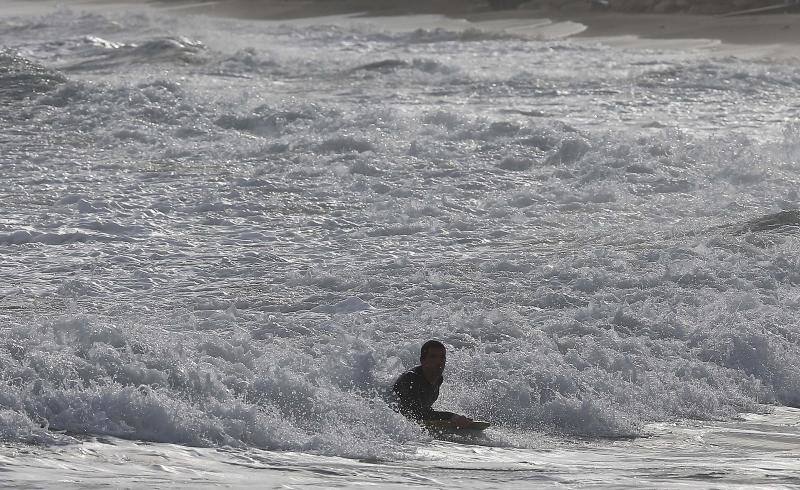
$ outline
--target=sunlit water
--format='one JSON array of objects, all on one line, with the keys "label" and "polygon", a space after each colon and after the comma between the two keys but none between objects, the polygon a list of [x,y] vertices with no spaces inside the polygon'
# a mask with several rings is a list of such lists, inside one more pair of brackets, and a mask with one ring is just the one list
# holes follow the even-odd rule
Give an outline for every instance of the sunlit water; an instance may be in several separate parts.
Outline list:
[{"label": "sunlit water", "polygon": [[[140,8],[100,13],[43,7],[40,15],[0,16],[0,163],[1,167],[0,402],[0,482],[37,486],[366,484],[501,487],[547,485],[797,485],[798,428],[800,396],[800,277],[798,189],[800,174],[800,69],[795,64],[714,57],[709,50],[623,50],[592,41],[536,40],[444,22],[413,31],[386,19],[284,23],[213,19]],[[385,394],[397,374],[415,364],[422,340],[438,337],[451,347],[440,407],[494,422],[483,438],[437,441],[388,408]]]}]

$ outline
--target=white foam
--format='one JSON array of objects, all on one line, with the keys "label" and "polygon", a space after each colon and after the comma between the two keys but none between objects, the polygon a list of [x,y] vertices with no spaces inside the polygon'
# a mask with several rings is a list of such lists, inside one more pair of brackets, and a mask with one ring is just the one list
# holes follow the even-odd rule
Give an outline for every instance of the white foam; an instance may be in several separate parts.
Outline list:
[{"label": "white foam", "polygon": [[7,127],[0,139],[6,161],[0,190],[10,203],[0,231],[8,294],[2,298],[2,433],[9,441],[51,444],[65,431],[186,445],[313,452],[335,457],[413,459],[429,436],[390,409],[385,394],[398,373],[416,364],[423,340],[440,337],[450,348],[440,407],[491,420],[498,429],[486,444],[524,446],[537,434],[568,434],[579,437],[632,437],[645,434],[652,423],[730,418],[774,404],[797,405],[796,284],[798,280],[796,215],[777,211],[798,208],[798,133],[792,124],[797,67],[709,57],[695,50],[632,50],[572,41],[534,41],[505,33],[441,26],[437,18],[424,30],[330,20],[306,25],[144,15],[84,15],[70,10],[0,25],[0,42],[16,50],[13,80],[38,80],[57,68],[69,70],[0,109]]}]

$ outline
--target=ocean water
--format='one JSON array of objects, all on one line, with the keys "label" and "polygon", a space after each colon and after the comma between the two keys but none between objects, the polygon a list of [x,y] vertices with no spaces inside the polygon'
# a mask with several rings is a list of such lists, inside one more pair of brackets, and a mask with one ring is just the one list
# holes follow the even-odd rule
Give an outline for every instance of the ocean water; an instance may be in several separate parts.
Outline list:
[{"label": "ocean water", "polygon": [[[556,485],[677,487],[797,485],[800,450],[800,306],[800,69],[796,63],[724,56],[711,49],[625,49],[591,41],[532,35],[429,17],[399,19],[337,18],[276,22],[218,19],[138,6],[108,8],[42,5],[36,8],[0,10],[0,271],[0,483],[28,488],[150,486],[412,486],[500,488]],[[450,347],[439,407],[493,422],[485,436],[435,439],[390,409],[385,393],[398,374],[415,364],[422,341],[437,337]]]}]

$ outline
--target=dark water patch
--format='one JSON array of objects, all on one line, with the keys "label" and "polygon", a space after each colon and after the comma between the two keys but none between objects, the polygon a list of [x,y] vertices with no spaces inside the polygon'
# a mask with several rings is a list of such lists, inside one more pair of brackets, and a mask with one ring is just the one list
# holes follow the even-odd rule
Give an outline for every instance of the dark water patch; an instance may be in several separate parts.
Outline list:
[{"label": "dark water patch", "polygon": [[15,231],[0,233],[0,246],[14,246],[30,244],[36,244],[58,246],[79,243],[123,241],[129,241],[130,239],[126,237],[116,237],[106,233],[89,234],[79,231],[69,231],[60,233],[56,232],[43,232],[23,230],[17,230]]},{"label": "dark water patch", "polygon": [[302,112],[287,110],[289,111],[272,111],[264,106],[256,109],[252,114],[243,116],[228,114],[220,116],[214,123],[221,128],[247,132],[260,135],[274,135],[282,133],[285,127],[301,120],[310,120],[314,118],[310,115]]},{"label": "dark water patch", "polygon": [[591,148],[591,144],[586,140],[579,137],[573,138],[566,138],[562,140],[559,148],[553,153],[549,155],[546,161],[547,163],[556,165],[565,163],[568,164],[574,163],[581,159]]},{"label": "dark water patch", "polygon": [[791,68],[787,70],[777,67],[767,69],[743,70],[735,66],[725,66],[708,63],[692,66],[671,66],[661,69],[649,70],[636,77],[636,85],[642,88],[694,93],[715,92],[728,92],[738,94],[749,94],[768,93],[778,89],[795,87],[798,82],[796,72]]},{"label": "dark water patch", "polygon": [[538,110],[533,110],[511,109],[503,109],[498,112],[505,114],[516,114],[529,117],[546,117],[548,113]]},{"label": "dark water patch", "polygon": [[375,146],[368,141],[350,136],[337,136],[325,140],[316,146],[316,151],[320,153],[343,153],[354,152],[361,153],[375,150]]},{"label": "dark water patch", "polygon": [[252,78],[257,75],[274,72],[280,69],[279,64],[274,60],[260,54],[253,48],[246,48],[223,58],[209,65],[209,74],[226,77],[243,78]]},{"label": "dark water patch", "polygon": [[459,69],[432,59],[426,59],[422,58],[409,61],[398,59],[387,59],[368,63],[357,66],[347,71],[352,74],[380,74],[387,75],[398,72],[402,70],[410,70],[429,75],[452,75],[458,73]]},{"label": "dark water patch", "polygon": [[0,51],[0,100],[10,101],[15,100],[21,100],[50,91],[55,87],[67,81],[63,75],[8,51]]},{"label": "dark water patch", "polygon": [[773,231],[783,233],[797,232],[800,231],[800,210],[786,210],[752,219],[739,228],[739,232],[743,233],[750,232],[769,232]]},{"label": "dark water patch", "polygon": [[392,59],[387,59],[358,66],[350,70],[351,72],[364,71],[369,71],[385,73],[393,71],[399,68],[403,68],[409,66],[408,62],[402,60]]},{"label": "dark water patch", "polygon": [[503,169],[513,171],[524,171],[529,169],[533,166],[534,162],[532,159],[524,158],[506,157],[498,163],[498,167]]}]

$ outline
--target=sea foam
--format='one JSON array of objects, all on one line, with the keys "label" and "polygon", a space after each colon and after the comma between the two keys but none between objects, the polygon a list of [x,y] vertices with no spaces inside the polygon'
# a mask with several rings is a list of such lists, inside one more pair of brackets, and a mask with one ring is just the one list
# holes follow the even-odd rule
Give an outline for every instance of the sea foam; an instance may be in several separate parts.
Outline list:
[{"label": "sea foam", "polygon": [[0,190],[8,209],[0,234],[7,275],[2,298],[0,433],[5,440],[52,445],[86,433],[190,445],[311,451],[348,457],[391,458],[422,457],[414,449],[430,436],[392,410],[387,392],[398,375],[418,362],[420,344],[432,337],[450,346],[439,407],[492,421],[489,444],[534,444],[537,433],[626,438],[646,434],[653,422],[683,419],[729,419],[743,412],[766,412],[772,404],[798,405],[797,292],[798,133],[790,102],[798,76],[795,66],[700,58],[696,54],[628,51],[566,41],[548,42],[447,30],[396,33],[358,25],[308,27],[201,18],[82,15],[69,11],[0,27],[0,76],[16,79],[0,112],[4,178]]}]

